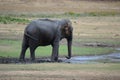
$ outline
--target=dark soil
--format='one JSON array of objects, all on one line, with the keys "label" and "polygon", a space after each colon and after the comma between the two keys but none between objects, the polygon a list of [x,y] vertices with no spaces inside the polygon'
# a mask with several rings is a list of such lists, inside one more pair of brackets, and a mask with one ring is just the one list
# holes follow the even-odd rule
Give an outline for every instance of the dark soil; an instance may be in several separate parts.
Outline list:
[{"label": "dark soil", "polygon": [[[77,56],[73,57],[70,59],[63,58],[59,58],[59,60],[55,62],[60,63],[80,63],[78,64],[83,63],[119,63],[120,61],[120,53],[118,52],[119,53],[114,53],[101,55],[89,56]],[[34,61],[32,61],[28,58],[25,59],[25,61],[19,61],[19,59],[17,58],[7,58],[1,57],[0,60],[0,64],[23,64],[38,63],[54,63],[49,59],[51,58],[38,58]],[[120,48],[117,49],[120,50]]]},{"label": "dark soil", "polygon": [[[48,58],[38,58],[34,61],[32,61],[28,58],[24,60],[26,61],[19,61],[19,59],[17,58],[9,58],[1,57],[0,60],[0,64],[8,64],[15,63],[13,64],[26,63],[48,63],[46,62],[50,63],[54,63]],[[55,62],[64,62],[60,59],[57,61]]]}]

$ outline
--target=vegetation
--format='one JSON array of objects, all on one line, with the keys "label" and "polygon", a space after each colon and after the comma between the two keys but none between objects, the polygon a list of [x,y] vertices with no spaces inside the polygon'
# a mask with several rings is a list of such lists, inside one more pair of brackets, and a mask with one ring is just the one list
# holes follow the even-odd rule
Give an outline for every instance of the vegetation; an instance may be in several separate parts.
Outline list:
[{"label": "vegetation", "polygon": [[[18,58],[20,54],[21,48],[21,41],[11,40],[0,40],[0,57],[9,57]],[[84,55],[96,55],[108,53],[113,53],[111,52],[116,51],[112,48],[108,48],[96,47],[81,47],[73,46],[73,52],[72,50],[73,55],[79,55],[77,56]],[[47,46],[45,47],[41,47],[37,48],[36,53],[36,57],[47,57],[51,56],[51,51],[52,53],[51,49],[52,50],[51,46]],[[60,45],[59,54],[60,56],[64,56],[67,55],[67,46],[65,45]],[[30,55],[29,49],[28,51],[27,49],[26,56],[27,57],[31,56]]]},{"label": "vegetation", "polygon": [[5,15],[1,14],[0,19],[0,23],[6,24],[15,23],[24,23],[22,24],[27,23],[31,21],[28,19],[26,19],[31,17],[32,18],[64,18],[62,17],[67,18],[74,18],[85,17],[90,16],[88,17],[101,16],[120,16],[120,13],[118,12],[96,12],[82,13],[68,12],[66,12],[62,14],[18,14],[20,15],[14,14],[7,14]]},{"label": "vegetation", "polygon": [[[119,32],[120,28],[119,25],[120,17],[112,17],[114,16],[106,17],[103,16],[99,17],[100,16],[91,17],[87,16],[89,17],[82,17],[78,19],[73,19],[72,21],[74,29],[73,50],[73,55],[97,55],[102,54],[111,53],[115,51],[114,48],[108,47],[94,47],[88,46],[90,47],[81,46],[82,44],[91,43],[101,43],[109,45],[113,47],[119,47],[120,45],[120,43],[119,38],[120,40]],[[0,24],[1,26],[0,32],[1,31],[0,35],[0,39],[4,39],[2,40],[0,40],[0,56],[3,57],[16,57],[18,58],[20,53],[21,47],[22,37],[24,29],[26,25],[16,24]],[[51,56],[51,46],[46,46],[48,47],[41,47],[37,48],[36,53],[36,57],[46,57]],[[62,56],[68,55],[67,54],[67,46],[65,45],[60,45],[59,55]],[[29,48],[27,51],[26,57],[28,57],[30,56],[29,52]],[[69,15],[75,15],[75,13],[71,12],[69,12]],[[24,18],[16,17],[15,16],[10,18],[15,18],[22,19]],[[19,21],[17,21],[13,23],[17,23]],[[27,17],[26,20],[28,20]],[[75,44],[78,43],[77,45]],[[67,16],[67,13],[66,14]]]},{"label": "vegetation", "polygon": [[85,80],[94,80],[92,79],[98,80],[102,80],[100,79],[105,80],[119,80],[120,78],[119,74],[120,72],[120,64],[114,64],[116,63],[112,64],[108,63],[104,64],[73,64],[57,63],[43,63],[39,64],[0,64],[0,79],[3,80],[22,80],[20,79],[25,80],[27,79],[32,80],[80,80],[78,79]]},{"label": "vegetation", "polygon": [[[72,21],[74,29],[73,50],[73,55],[96,55],[110,53],[115,52],[114,47],[119,47],[120,45],[120,40],[119,42],[120,36],[119,32],[120,30],[119,24],[120,18],[120,17],[112,17],[114,16],[106,17],[103,16],[99,17],[100,16],[91,17],[87,16],[89,17],[82,17],[78,19],[73,19]],[[0,35],[0,39],[4,39],[2,40],[0,40],[0,56],[3,57],[17,57],[18,59],[20,52],[21,48],[21,44],[23,32],[26,25],[16,24],[0,24],[1,26],[0,32],[1,31]],[[51,46],[46,46],[48,47],[41,47],[37,48],[36,53],[36,57],[46,57],[51,56]],[[94,47],[88,46],[90,47],[81,46],[81,45],[86,43],[103,43],[111,46],[111,44],[113,48],[109,47]],[[65,45],[61,45],[60,48],[59,53],[60,56],[64,56],[67,55],[67,46]],[[29,51],[28,49],[27,52],[26,57],[28,57],[30,56]],[[75,15],[75,13],[71,12],[69,12],[69,15]],[[16,17],[10,17],[10,18],[14,18],[23,19],[23,18]],[[4,17],[2,18],[8,20],[9,20]],[[19,21],[17,21],[13,23],[17,23]],[[77,43],[79,44],[75,45],[77,41]],[[24,20],[28,20],[27,18]],[[66,14],[67,16],[67,13]]]},{"label": "vegetation", "polygon": [[28,23],[30,21],[27,19],[19,18],[8,16],[0,16],[0,23],[6,24],[15,23]]}]

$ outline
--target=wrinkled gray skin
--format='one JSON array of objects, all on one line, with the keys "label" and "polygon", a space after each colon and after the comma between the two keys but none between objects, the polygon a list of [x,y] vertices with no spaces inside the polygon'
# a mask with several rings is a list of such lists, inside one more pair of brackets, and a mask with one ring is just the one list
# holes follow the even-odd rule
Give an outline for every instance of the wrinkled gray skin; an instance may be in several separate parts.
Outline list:
[{"label": "wrinkled gray skin", "polygon": [[69,59],[71,58],[71,54],[72,38],[73,28],[71,23],[70,20],[65,19],[63,20],[58,20],[42,19],[37,19],[39,20],[35,20],[30,23],[26,28],[24,32],[23,42],[22,44],[22,48],[20,56],[20,61],[24,61],[26,49],[29,47],[30,48],[30,52],[31,56],[30,56],[32,61],[36,60],[35,59],[35,49],[39,46],[45,46],[50,45],[52,46],[52,50],[51,61],[56,61],[58,60],[59,44],[60,40],[64,38],[68,39],[67,40],[68,52],[68,56],[65,58]]}]

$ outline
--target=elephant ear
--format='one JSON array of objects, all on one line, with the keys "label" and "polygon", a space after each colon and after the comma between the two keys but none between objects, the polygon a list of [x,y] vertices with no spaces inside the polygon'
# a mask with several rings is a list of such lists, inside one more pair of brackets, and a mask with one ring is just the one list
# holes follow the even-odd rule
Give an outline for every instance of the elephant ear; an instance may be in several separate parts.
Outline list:
[{"label": "elephant ear", "polygon": [[71,24],[70,20],[66,19],[64,20],[62,20],[61,30],[63,35],[69,35],[70,33],[70,28],[72,24]]}]

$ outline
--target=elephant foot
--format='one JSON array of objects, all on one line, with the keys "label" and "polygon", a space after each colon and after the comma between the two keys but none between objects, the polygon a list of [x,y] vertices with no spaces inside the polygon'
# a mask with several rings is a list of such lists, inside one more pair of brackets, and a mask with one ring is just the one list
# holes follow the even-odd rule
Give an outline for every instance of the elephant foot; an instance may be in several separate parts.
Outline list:
[{"label": "elephant foot", "polygon": [[66,56],[67,60],[68,59],[72,58],[70,56]]},{"label": "elephant foot", "polygon": [[31,58],[30,60],[31,62],[35,62],[35,58]]},{"label": "elephant foot", "polygon": [[23,62],[26,62],[25,59],[21,59],[20,57],[19,62],[25,63]]},{"label": "elephant foot", "polygon": [[56,58],[51,58],[51,62],[58,62],[58,57],[54,57]]}]

